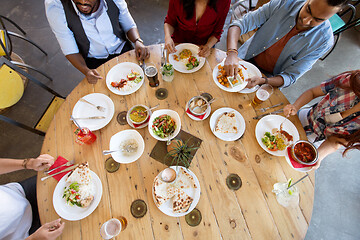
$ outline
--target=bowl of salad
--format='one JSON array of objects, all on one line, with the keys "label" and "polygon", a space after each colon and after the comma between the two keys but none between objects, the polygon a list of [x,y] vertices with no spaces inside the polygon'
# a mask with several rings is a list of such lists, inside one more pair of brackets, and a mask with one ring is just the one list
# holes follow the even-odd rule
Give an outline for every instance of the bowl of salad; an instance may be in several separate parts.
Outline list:
[{"label": "bowl of salad", "polygon": [[160,110],[154,111],[150,118],[149,122],[148,129],[151,135],[152,136],[156,139],[160,141],[166,141],[173,138],[177,136],[180,131],[181,127],[181,122],[180,117],[177,112],[174,111],[169,109],[164,109]]}]

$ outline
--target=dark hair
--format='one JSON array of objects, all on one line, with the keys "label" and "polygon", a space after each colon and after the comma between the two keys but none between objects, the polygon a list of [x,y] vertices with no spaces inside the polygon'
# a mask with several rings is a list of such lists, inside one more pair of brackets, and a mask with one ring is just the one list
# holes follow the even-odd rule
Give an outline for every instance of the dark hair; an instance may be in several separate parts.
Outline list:
[{"label": "dark hair", "polygon": [[360,130],[359,130],[349,135],[336,135],[337,137],[345,139],[347,142],[347,144],[343,144],[343,143],[339,142],[337,142],[345,147],[345,149],[343,153],[342,152],[343,158],[349,150],[355,149],[360,150]]},{"label": "dark hair", "polygon": [[[343,89],[352,90],[360,99],[360,70],[355,70],[353,71],[348,71],[340,74],[340,75],[345,74],[350,74],[350,78],[349,81],[350,85],[344,85],[340,83],[336,83],[335,85]],[[338,75],[333,78],[340,76]]]},{"label": "dark hair", "polygon": [[[186,13],[186,19],[191,19],[193,16],[195,8],[195,0],[182,0],[182,4],[184,9]],[[216,11],[216,4],[218,0],[209,0],[208,5]]]},{"label": "dark hair", "polygon": [[330,6],[336,7],[337,6],[343,6],[350,2],[350,0],[327,0],[327,4]]}]

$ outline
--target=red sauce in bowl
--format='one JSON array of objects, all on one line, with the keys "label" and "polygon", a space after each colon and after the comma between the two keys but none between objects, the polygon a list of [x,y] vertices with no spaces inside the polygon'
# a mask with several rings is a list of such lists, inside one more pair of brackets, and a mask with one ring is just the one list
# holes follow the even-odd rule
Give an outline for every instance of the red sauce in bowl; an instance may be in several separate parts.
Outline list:
[{"label": "red sauce in bowl", "polygon": [[298,159],[306,163],[311,162],[316,158],[316,153],[312,146],[305,142],[299,142],[301,143],[297,143],[294,147],[294,153]]}]

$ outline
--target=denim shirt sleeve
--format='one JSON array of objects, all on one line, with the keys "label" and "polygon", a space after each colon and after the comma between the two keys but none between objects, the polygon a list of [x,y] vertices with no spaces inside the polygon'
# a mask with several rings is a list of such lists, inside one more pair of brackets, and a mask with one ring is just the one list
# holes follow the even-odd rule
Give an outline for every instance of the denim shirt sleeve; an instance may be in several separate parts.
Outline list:
[{"label": "denim shirt sleeve", "polygon": [[283,69],[281,73],[277,74],[283,77],[284,82],[283,86],[280,87],[280,89],[291,85],[305,73],[312,68],[313,64],[328,51],[331,47],[333,43],[333,41],[326,41],[317,49],[304,57],[288,67],[284,69]]},{"label": "denim shirt sleeve", "polygon": [[280,0],[271,0],[271,1],[265,4],[261,7],[258,9],[254,11],[252,11],[243,16],[243,18],[238,20],[233,21],[230,25],[229,28],[233,26],[237,26],[241,29],[241,34],[245,34],[248,32],[260,27],[269,19],[273,12],[277,9],[282,5],[282,1]]}]

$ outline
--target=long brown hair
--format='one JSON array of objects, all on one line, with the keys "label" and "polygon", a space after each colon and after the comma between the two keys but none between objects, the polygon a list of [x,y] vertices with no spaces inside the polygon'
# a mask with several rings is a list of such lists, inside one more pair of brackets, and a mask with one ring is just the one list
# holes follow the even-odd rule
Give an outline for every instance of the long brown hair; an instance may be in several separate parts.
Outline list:
[{"label": "long brown hair", "polygon": [[[195,6],[195,0],[182,0],[182,4],[184,9],[186,13],[186,19],[188,19],[188,20],[192,18],[194,14]],[[208,3],[208,5],[216,11],[217,11],[216,6],[216,4],[218,0],[209,0]]]},{"label": "long brown hair", "polygon": [[344,152],[342,153],[343,157],[344,157],[349,150],[355,149],[360,150],[360,130],[357,131],[350,135],[338,135],[338,137],[345,139],[347,142],[347,144],[345,144],[338,142],[340,144],[344,146],[345,148]]}]

